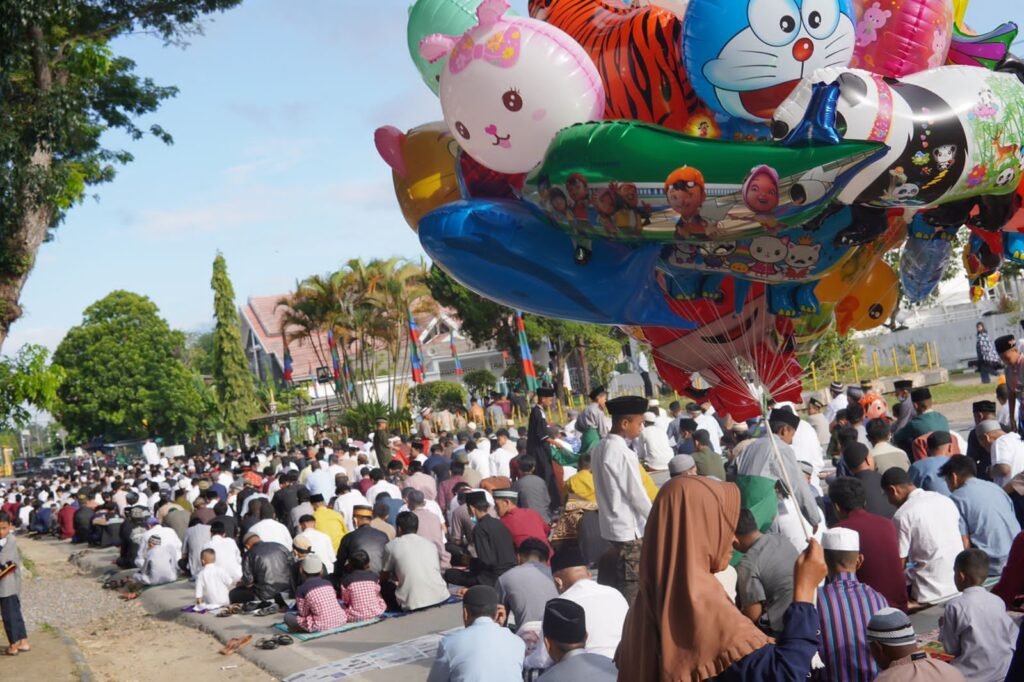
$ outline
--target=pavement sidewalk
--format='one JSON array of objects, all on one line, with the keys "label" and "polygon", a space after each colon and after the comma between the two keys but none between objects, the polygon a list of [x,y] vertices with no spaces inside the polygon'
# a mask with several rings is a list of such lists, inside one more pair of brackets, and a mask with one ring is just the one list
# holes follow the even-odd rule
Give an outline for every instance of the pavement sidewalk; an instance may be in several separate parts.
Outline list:
[{"label": "pavement sidewalk", "polygon": [[[453,604],[382,622],[347,632],[267,651],[261,650],[250,644],[240,654],[277,678],[284,679],[339,660],[376,651],[403,642],[461,627],[461,605]],[[254,640],[281,633],[271,626],[282,619],[278,616],[261,617],[242,615],[219,618],[211,614],[198,614],[180,611],[194,602],[194,586],[189,580],[181,581],[148,589],[139,596],[139,603],[155,617],[184,624],[210,634],[223,644],[236,637],[252,634]],[[47,540],[38,540],[66,548],[74,564],[84,573],[97,577],[96,590],[102,590],[101,578],[109,575],[126,576],[132,572],[119,570],[113,563],[116,556],[116,549],[82,549],[78,546]],[[423,679],[432,661],[432,655],[383,669],[370,670],[345,679],[372,682]],[[376,658],[387,658],[388,651],[378,654]],[[408,660],[408,655],[390,660]],[[311,680],[319,678],[308,675],[301,678]]]}]

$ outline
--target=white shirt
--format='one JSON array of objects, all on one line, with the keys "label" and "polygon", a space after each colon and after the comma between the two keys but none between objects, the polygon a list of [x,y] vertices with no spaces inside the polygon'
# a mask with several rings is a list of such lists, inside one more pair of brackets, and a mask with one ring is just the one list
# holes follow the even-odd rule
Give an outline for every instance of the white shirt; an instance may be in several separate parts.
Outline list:
[{"label": "white shirt", "polygon": [[296,537],[301,536],[305,537],[309,540],[312,553],[321,559],[328,574],[332,574],[334,570],[334,565],[337,555],[333,548],[332,542],[330,538],[327,534],[312,528],[307,528],[299,533]]},{"label": "white shirt", "polygon": [[712,448],[716,454],[722,455],[721,440],[724,434],[717,420],[712,415],[706,414],[702,414],[694,419],[698,430],[703,430],[707,431],[710,437]]},{"label": "white shirt", "polygon": [[144,565],[148,554],[148,544],[149,538],[155,535],[159,536],[161,540],[161,546],[169,549],[172,555],[176,557],[180,557],[182,552],[182,541],[174,530],[165,526],[157,525],[144,533],[142,539],[135,562],[136,567],[141,569]]},{"label": "white shirt", "polygon": [[1009,402],[997,404],[996,415],[996,420],[1003,424],[1009,424],[1010,413]]},{"label": "white shirt", "polygon": [[199,604],[208,608],[223,606],[230,604],[229,590],[236,581],[225,569],[216,563],[212,563],[203,567],[196,580],[195,589],[195,597]]},{"label": "white shirt", "polygon": [[610,541],[628,542],[642,538],[646,521],[652,505],[640,478],[638,458],[622,437],[616,434],[610,434],[593,449],[592,460],[592,470],[598,506],[600,533],[603,538]]},{"label": "white shirt", "polygon": [[496,448],[490,453],[490,468],[492,476],[503,476],[507,478],[511,478],[510,465],[510,461],[517,456],[516,446],[511,440],[507,440],[504,445]]},{"label": "white shirt", "polygon": [[387,492],[392,499],[402,499],[401,490],[395,485],[384,479],[370,487],[366,493],[366,498],[371,506],[375,503],[377,495],[383,492]]},{"label": "white shirt", "polygon": [[575,602],[585,610],[588,635],[585,648],[586,652],[605,656],[613,660],[621,638],[625,618],[629,608],[628,604],[620,592],[612,587],[601,585],[589,578],[576,582],[559,597]]},{"label": "white shirt", "polygon": [[480,447],[478,447],[468,454],[469,467],[480,473],[481,478],[487,478],[491,476],[490,454],[489,450],[487,451]]},{"label": "white shirt", "polygon": [[993,482],[1002,487],[1018,474],[1024,470],[1024,443],[1017,433],[1008,433],[995,441],[991,447],[992,465],[1005,464],[1009,466],[1010,472],[1008,476],[992,476]]},{"label": "white shirt", "polygon": [[372,506],[360,492],[356,489],[350,489],[350,491],[337,497],[334,504],[334,510],[341,514],[345,520],[346,529],[355,529],[352,516],[353,509],[355,505],[367,505]]},{"label": "white shirt", "polygon": [[291,552],[292,548],[292,537],[286,526],[279,522],[273,519],[265,519],[258,522],[251,527],[249,531],[259,536],[262,542],[275,542],[281,545]]},{"label": "white shirt", "polygon": [[216,565],[221,568],[235,581],[240,580],[242,576],[241,556],[237,543],[233,540],[222,535],[214,535],[203,547],[203,549],[213,549],[216,555]]},{"label": "white shirt", "polygon": [[173,551],[171,547],[157,545],[149,551],[141,571],[134,576],[137,582],[147,585],[160,585],[175,581],[178,577],[177,558],[180,554]]},{"label": "white shirt", "polygon": [[801,420],[796,430],[791,446],[798,462],[803,461],[813,465],[813,473],[811,479],[811,484],[820,496],[821,492],[820,480],[818,475],[823,467],[824,463],[822,448],[815,428],[808,422]]},{"label": "white shirt", "polygon": [[669,442],[667,430],[655,423],[644,428],[640,436],[636,441],[638,458],[650,469],[658,471],[668,470],[668,464],[675,454]]},{"label": "white shirt", "polygon": [[957,593],[954,578],[953,564],[957,555],[964,549],[960,532],[960,515],[954,503],[947,497],[939,493],[916,489],[894,514],[893,521],[897,527],[900,557],[908,560],[907,572],[910,579],[912,597],[920,603],[933,603],[943,598]]},{"label": "white shirt", "polygon": [[848,398],[845,392],[833,397],[825,409],[824,414],[829,423],[830,424],[835,421],[836,413],[847,408],[848,404]]}]

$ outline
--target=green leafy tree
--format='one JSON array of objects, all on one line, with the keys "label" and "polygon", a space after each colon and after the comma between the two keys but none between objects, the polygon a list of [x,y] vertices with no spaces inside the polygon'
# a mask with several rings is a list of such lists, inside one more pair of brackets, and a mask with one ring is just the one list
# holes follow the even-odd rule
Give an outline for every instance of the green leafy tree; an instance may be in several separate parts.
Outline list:
[{"label": "green leafy tree", "polygon": [[58,400],[52,411],[71,436],[68,440],[87,440],[100,435],[110,440],[158,435],[169,441],[187,441],[200,430],[204,411],[203,397],[196,383],[196,376],[187,369],[181,359],[185,344],[184,333],[172,331],[148,297],[125,291],[116,291],[86,308],[82,323],[69,331],[56,350],[52,362],[67,374],[57,393]]},{"label": "green leafy tree", "polygon": [[490,371],[486,369],[478,369],[466,372],[463,376],[463,383],[470,391],[477,395],[484,396],[494,389],[497,382],[497,377]]},{"label": "green leafy tree", "polygon": [[116,130],[135,140],[148,133],[169,144],[172,137],[157,124],[145,131],[136,124],[137,119],[158,110],[162,102],[178,93],[175,87],[163,87],[136,73],[134,61],[117,54],[111,46],[113,39],[142,32],[170,44],[182,45],[200,30],[200,21],[207,15],[240,5],[241,0],[6,0],[0,3],[0,348],[11,326],[21,315],[20,296],[41,247],[72,206],[83,199],[90,188],[114,179],[116,165],[132,161],[130,152],[103,145],[119,136],[105,134]]},{"label": "green leafy tree", "polygon": [[57,392],[66,374],[61,367],[48,364],[49,350],[37,345],[26,345],[12,358],[0,357],[0,430],[21,428],[27,425],[31,418],[29,406],[39,410],[51,410],[57,402]]},{"label": "green leafy tree", "polygon": [[513,316],[514,310],[480,296],[457,282],[436,265],[432,265],[426,276],[426,283],[433,298],[438,304],[455,310],[461,321],[460,331],[475,345],[480,346],[495,342],[498,347],[511,349],[516,357],[519,358],[518,344]]},{"label": "green leafy tree", "polygon": [[192,332],[186,334],[186,344],[184,360],[187,367],[191,370],[203,376],[212,376],[213,366],[214,331]]},{"label": "green leafy tree", "polygon": [[409,393],[409,398],[412,403],[419,408],[428,407],[435,409],[453,409],[466,404],[466,391],[462,385],[454,382],[442,381],[432,381],[414,386]]},{"label": "green leafy tree", "polygon": [[211,368],[213,383],[225,427],[234,435],[247,432],[249,420],[260,414],[253,380],[241,341],[240,322],[235,304],[233,287],[228,275],[226,263],[222,254],[218,253],[214,261],[211,285],[214,292],[214,309],[216,321],[214,332]]}]

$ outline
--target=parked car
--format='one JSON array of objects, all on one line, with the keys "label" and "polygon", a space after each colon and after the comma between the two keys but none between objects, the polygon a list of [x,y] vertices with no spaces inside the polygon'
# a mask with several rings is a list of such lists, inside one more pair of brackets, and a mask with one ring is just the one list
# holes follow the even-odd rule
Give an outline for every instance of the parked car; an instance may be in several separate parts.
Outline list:
[{"label": "parked car", "polygon": [[39,457],[29,457],[27,458],[15,459],[12,465],[14,477],[25,477],[40,473],[44,464],[43,458]]}]

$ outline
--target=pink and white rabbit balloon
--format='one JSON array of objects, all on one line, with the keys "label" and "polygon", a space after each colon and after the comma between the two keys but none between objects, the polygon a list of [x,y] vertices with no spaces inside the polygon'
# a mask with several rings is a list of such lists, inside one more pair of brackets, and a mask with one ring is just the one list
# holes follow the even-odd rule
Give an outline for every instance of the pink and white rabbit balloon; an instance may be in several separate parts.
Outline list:
[{"label": "pink and white rabbit balloon", "polygon": [[558,131],[573,124],[601,118],[605,100],[602,82],[592,59],[569,35],[551,25],[534,19],[504,16],[509,7],[507,0],[485,0],[477,10],[478,24],[460,37],[433,35],[422,40],[421,51],[426,60],[435,61],[448,54],[448,61],[441,74],[440,97],[445,121],[463,150],[484,166],[503,173],[525,173],[540,163],[550,143]]}]

